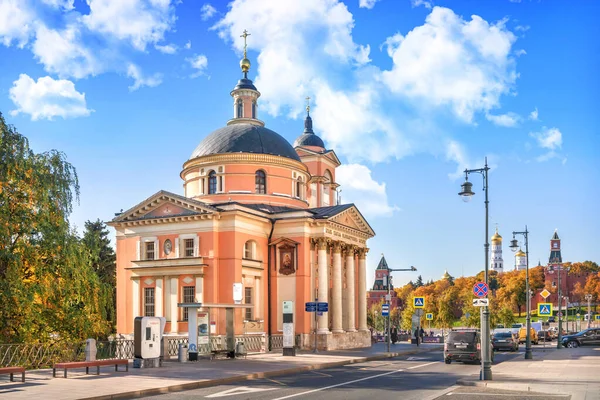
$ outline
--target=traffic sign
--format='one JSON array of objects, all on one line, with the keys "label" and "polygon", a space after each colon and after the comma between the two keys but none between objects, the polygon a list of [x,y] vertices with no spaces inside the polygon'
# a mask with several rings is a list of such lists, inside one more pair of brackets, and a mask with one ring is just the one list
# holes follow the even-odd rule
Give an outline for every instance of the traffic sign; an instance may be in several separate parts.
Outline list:
[{"label": "traffic sign", "polygon": [[551,292],[550,292],[546,289],[544,289],[540,294],[545,300],[549,295],[550,297]]},{"label": "traffic sign", "polygon": [[487,296],[489,288],[488,285],[484,282],[477,282],[473,287],[473,292],[477,297],[482,298]]},{"label": "traffic sign", "polygon": [[413,307],[416,308],[424,308],[425,306],[425,301],[424,297],[413,297]]},{"label": "traffic sign", "polygon": [[328,303],[326,302],[317,302],[317,312],[328,312]]},{"label": "traffic sign", "polygon": [[576,316],[577,319],[581,319],[581,314],[579,313],[577,313]]},{"label": "traffic sign", "polygon": [[478,299],[473,299],[473,306],[474,306],[478,307],[489,306],[489,299],[487,298],[476,298]]},{"label": "traffic sign", "polygon": [[433,313],[427,313],[426,316],[426,320],[433,320]]},{"label": "traffic sign", "polygon": [[315,302],[306,302],[305,305],[305,311],[308,312],[316,312],[317,308],[317,303]]},{"label": "traffic sign", "polygon": [[552,316],[552,303],[538,303],[538,316]]},{"label": "traffic sign", "polygon": [[388,316],[389,314],[389,304],[383,304],[382,307],[382,316]]},{"label": "traffic sign", "polygon": [[598,315],[595,315],[595,319],[598,321],[600,321],[600,314],[596,314]]}]

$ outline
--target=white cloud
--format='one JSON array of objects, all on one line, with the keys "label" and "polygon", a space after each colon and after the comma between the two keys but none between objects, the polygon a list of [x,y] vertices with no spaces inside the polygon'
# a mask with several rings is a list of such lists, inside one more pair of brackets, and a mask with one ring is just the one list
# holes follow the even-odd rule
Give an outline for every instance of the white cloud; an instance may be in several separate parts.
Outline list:
[{"label": "white cloud", "polygon": [[9,91],[9,97],[18,108],[10,112],[12,116],[20,113],[29,114],[32,120],[46,119],[51,120],[56,116],[64,118],[87,116],[94,110],[87,109],[85,97],[85,93],[80,93],[76,91],[74,83],[68,80],[55,80],[48,76],[40,78],[35,81],[25,74],[21,74],[18,80],[13,82],[13,86]]},{"label": "white cloud", "polygon": [[515,55],[518,57],[523,56],[521,55],[525,55],[528,53],[523,49],[519,49],[515,51]]},{"label": "white cloud", "polygon": [[363,8],[372,9],[375,5],[376,2],[380,0],[359,0],[359,8]]},{"label": "white cloud", "polygon": [[411,0],[411,3],[412,7],[424,6],[424,7],[428,9],[432,9],[432,3],[431,1],[423,0]]},{"label": "white cloud", "polygon": [[123,0],[119,1],[109,0],[87,0],[90,10],[90,14],[84,15],[82,19],[89,29],[96,32],[113,36],[121,40],[129,40],[135,49],[144,51],[148,43],[157,43],[163,40],[165,32],[170,30],[175,21],[174,8],[171,4],[171,0]]},{"label": "white cloud", "polygon": [[525,32],[530,29],[530,26],[518,25],[515,27],[515,31]]},{"label": "white cloud", "polygon": [[214,8],[211,4],[207,3],[202,6],[201,11],[201,20],[206,21],[213,17],[217,12],[216,8]]},{"label": "white cloud", "polygon": [[196,55],[190,58],[186,58],[191,67],[195,69],[196,71],[195,73],[191,75],[194,78],[199,76],[204,75],[206,69],[208,65],[208,61],[206,56],[201,54],[202,55]]},{"label": "white cloud", "polygon": [[134,84],[128,87],[130,91],[135,91],[144,86],[151,87],[157,86],[162,83],[162,75],[157,73],[151,76],[143,76],[142,72],[139,67],[134,64],[130,63],[127,70],[127,76],[134,79]]},{"label": "white cloud", "polygon": [[370,169],[364,165],[356,164],[346,164],[336,168],[336,180],[341,186],[341,194],[344,203],[354,202],[364,215],[369,217],[388,216],[392,215],[394,211],[399,211],[398,207],[390,205],[386,191],[386,185],[384,182],[380,183],[374,180]]},{"label": "white cloud", "polygon": [[538,120],[538,111],[537,106],[529,115],[529,119],[536,121]]},{"label": "white cloud", "polygon": [[521,120],[521,118],[518,114],[511,112],[507,113],[498,115],[486,114],[486,119],[491,122],[498,126],[507,127],[514,127],[518,125]]},{"label": "white cloud", "polygon": [[191,40],[188,40],[188,41],[184,46],[185,49],[191,49],[192,43],[191,45]]},{"label": "white cloud", "polygon": [[74,7],[74,1],[76,0],[42,0],[43,3],[49,6],[56,8],[61,8],[66,11],[72,10]]},{"label": "white cloud", "polygon": [[466,152],[463,145],[458,142],[454,140],[449,140],[446,145],[446,160],[454,162],[457,164],[457,168],[455,172],[448,174],[449,178],[456,179],[463,175],[464,171],[468,166],[469,164]]},{"label": "white cloud", "polygon": [[475,113],[481,111],[486,112],[498,106],[501,95],[508,93],[517,79],[513,60],[510,56],[511,46],[517,38],[504,27],[505,20],[492,24],[475,15],[467,22],[448,8],[434,7],[425,24],[415,28],[404,37],[397,34],[386,42],[394,64],[392,70],[382,72],[382,79],[394,93],[408,98],[424,100],[434,105],[448,105],[459,118],[471,123]]},{"label": "white cloud", "polygon": [[82,44],[80,32],[76,26],[68,26],[62,31],[58,31],[50,29],[43,25],[39,25],[36,31],[36,38],[32,47],[32,51],[37,59],[44,65],[44,68],[47,72],[56,74],[60,77],[72,77],[78,79],[101,72],[102,68],[99,61],[95,58],[91,51]]},{"label": "white cloud", "polygon": [[175,54],[177,51],[177,46],[173,44],[169,44],[165,45],[156,45],[154,46],[156,50],[157,50],[164,54]]},{"label": "white cloud", "polygon": [[546,149],[553,150],[560,149],[562,146],[562,134],[558,128],[549,128],[543,127],[541,132],[531,132],[530,135],[531,137],[535,138],[539,146]]},{"label": "white cloud", "polygon": [[0,3],[0,42],[8,48],[14,41],[17,46],[22,48],[27,43],[32,32],[34,17],[33,13],[22,0],[2,0]]}]

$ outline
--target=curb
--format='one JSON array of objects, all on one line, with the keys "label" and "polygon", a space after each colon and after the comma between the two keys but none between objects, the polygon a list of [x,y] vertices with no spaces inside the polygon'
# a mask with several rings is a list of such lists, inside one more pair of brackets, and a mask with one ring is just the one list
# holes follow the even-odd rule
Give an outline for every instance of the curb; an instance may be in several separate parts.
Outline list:
[{"label": "curb", "polygon": [[145,389],[108,395],[88,397],[82,398],[82,400],[100,400],[129,399],[170,393],[209,387],[249,380],[267,378],[285,375],[297,374],[314,370],[327,369],[352,364],[392,358],[405,355],[416,354],[433,350],[438,350],[442,346],[436,346],[432,347],[398,352],[385,353],[377,355],[365,357],[361,357],[348,360],[325,363],[265,372],[260,372],[256,373],[209,380],[197,381],[157,388]]}]

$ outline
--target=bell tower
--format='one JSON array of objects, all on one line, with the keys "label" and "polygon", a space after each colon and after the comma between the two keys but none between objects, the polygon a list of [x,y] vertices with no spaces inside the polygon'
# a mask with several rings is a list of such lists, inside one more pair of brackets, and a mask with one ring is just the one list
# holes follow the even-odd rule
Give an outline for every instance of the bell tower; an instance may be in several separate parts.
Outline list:
[{"label": "bell tower", "polygon": [[502,245],[502,236],[498,232],[497,226],[495,233],[491,239],[491,247],[490,262],[491,270],[497,271],[499,273],[503,273],[503,268]]}]

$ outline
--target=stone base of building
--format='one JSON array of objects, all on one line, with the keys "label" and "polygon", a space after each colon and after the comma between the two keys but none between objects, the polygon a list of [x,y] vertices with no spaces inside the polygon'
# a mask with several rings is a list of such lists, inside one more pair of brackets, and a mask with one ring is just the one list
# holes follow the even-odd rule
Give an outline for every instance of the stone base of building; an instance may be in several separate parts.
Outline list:
[{"label": "stone base of building", "polygon": [[[317,349],[322,351],[371,347],[371,337],[369,331],[358,331],[356,332],[331,333],[327,334],[317,334]],[[300,334],[300,348],[304,350],[310,350],[314,349],[315,343],[315,339],[314,334]]]}]

